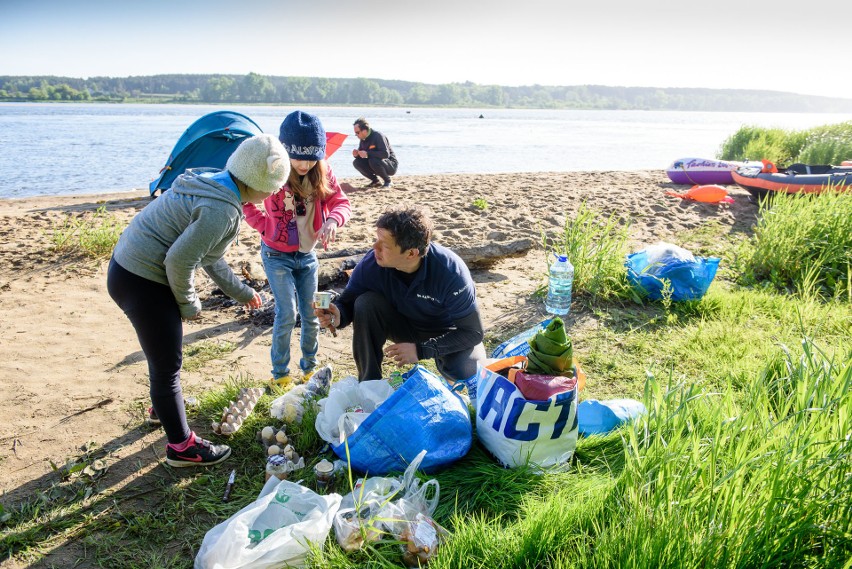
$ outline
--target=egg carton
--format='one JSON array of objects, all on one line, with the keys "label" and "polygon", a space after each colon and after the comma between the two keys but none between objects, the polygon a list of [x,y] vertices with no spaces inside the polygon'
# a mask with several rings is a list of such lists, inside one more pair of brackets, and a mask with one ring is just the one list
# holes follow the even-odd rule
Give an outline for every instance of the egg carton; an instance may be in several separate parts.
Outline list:
[{"label": "egg carton", "polygon": [[222,418],[217,422],[212,422],[212,429],[216,434],[224,436],[230,436],[237,432],[245,420],[251,413],[260,398],[264,392],[262,388],[243,388],[239,391],[237,399],[231,402],[228,407],[223,408]]},{"label": "egg carton", "polygon": [[293,446],[289,444],[289,440],[284,427],[277,429],[271,426],[267,426],[258,432],[257,438],[263,445],[268,457],[280,455],[295,463],[300,459]]},{"label": "egg carton", "polygon": [[278,428],[268,425],[259,430],[256,437],[259,442],[261,442],[266,451],[270,446],[275,445],[282,447],[286,446],[290,442],[285,427]]}]

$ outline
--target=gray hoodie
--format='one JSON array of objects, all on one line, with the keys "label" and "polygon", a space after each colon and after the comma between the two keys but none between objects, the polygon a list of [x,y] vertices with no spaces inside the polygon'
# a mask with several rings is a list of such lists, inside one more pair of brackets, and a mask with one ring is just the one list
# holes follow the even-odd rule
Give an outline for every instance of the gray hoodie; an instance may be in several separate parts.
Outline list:
[{"label": "gray hoodie", "polygon": [[138,213],[121,235],[113,254],[115,261],[126,270],[141,277],[170,286],[183,318],[195,317],[202,309],[194,286],[194,271],[200,266],[227,295],[244,304],[253,298],[253,289],[239,281],[222,257],[239,233],[242,211],[241,201],[234,191],[201,173],[215,171],[210,169],[193,169],[178,177],[169,190],[151,202]]}]

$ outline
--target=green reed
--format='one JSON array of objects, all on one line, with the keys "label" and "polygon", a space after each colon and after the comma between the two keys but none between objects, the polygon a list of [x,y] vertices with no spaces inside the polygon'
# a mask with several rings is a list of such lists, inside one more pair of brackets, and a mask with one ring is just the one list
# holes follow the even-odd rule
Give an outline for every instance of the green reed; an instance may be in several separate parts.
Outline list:
[{"label": "green reed", "polygon": [[852,193],[829,190],[819,195],[792,195],[780,194],[761,204],[760,218],[752,238],[739,248],[736,264],[741,274],[740,281],[745,284],[765,282],[777,289],[795,292],[803,296],[813,295],[852,302],[852,290],[849,285],[852,280]]},{"label": "green reed", "polygon": [[101,206],[94,212],[86,212],[76,217],[68,215],[61,225],[54,226],[51,238],[54,250],[62,254],[75,253],[94,259],[104,259],[109,257],[123,230],[125,225],[108,212],[105,206]]},{"label": "green reed", "polygon": [[585,294],[596,300],[605,300],[615,298],[627,298],[630,294],[630,288],[627,282],[624,264],[627,251],[627,240],[629,232],[629,221],[615,214],[608,217],[588,207],[584,202],[579,207],[574,219],[566,219],[561,233],[554,235],[542,234],[542,244],[547,254],[548,266],[552,261],[554,255],[566,255],[575,268],[573,289],[576,293]]}]

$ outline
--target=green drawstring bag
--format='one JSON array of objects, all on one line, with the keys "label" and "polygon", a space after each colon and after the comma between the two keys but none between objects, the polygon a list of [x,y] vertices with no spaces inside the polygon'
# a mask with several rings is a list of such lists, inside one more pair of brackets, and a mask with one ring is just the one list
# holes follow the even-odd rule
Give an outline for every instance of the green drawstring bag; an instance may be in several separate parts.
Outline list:
[{"label": "green drawstring bag", "polygon": [[528,341],[531,349],[527,356],[528,360],[525,372],[553,376],[574,376],[572,341],[565,332],[564,322],[558,316],[553,318],[547,326]]}]

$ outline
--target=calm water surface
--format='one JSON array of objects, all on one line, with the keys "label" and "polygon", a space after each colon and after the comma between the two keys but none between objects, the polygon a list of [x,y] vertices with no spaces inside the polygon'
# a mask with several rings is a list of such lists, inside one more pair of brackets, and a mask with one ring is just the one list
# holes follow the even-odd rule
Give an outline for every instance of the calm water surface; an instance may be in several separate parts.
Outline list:
[{"label": "calm water surface", "polygon": [[[352,122],[362,115],[389,138],[400,161],[399,175],[450,173],[479,173],[664,169],[672,160],[687,156],[714,158],[724,140],[744,125],[799,129],[851,120],[852,115],[760,113],[713,113],[646,111],[587,111],[322,107],[303,108],[321,118],[327,130],[350,134],[341,149],[329,160],[338,178],[358,177],[351,163],[351,151],[358,143],[352,132]],[[0,127],[4,135],[0,150],[0,198],[51,195],[101,193],[145,188],[158,175],[175,143],[188,126],[203,115],[218,110],[234,110],[250,117],[266,132],[276,134],[282,118],[297,107],[185,105],[133,105],[0,103]]]}]

